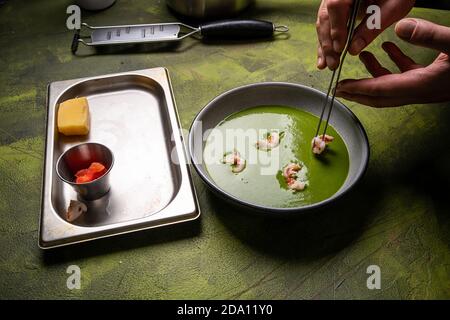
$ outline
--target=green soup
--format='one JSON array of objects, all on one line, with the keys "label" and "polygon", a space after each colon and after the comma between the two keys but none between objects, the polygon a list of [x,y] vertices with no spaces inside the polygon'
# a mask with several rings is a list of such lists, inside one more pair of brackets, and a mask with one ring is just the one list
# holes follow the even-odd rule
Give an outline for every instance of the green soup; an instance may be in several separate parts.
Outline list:
[{"label": "green soup", "polygon": [[[285,208],[303,206],[319,202],[330,197],[338,191],[345,181],[349,171],[349,155],[344,142],[334,128],[328,127],[327,134],[334,136],[334,140],[320,156],[314,155],[311,149],[311,141],[315,134],[318,122],[318,118],[310,113],[289,107],[281,106],[260,106],[247,109],[230,116],[220,123],[208,136],[203,153],[203,159],[209,175],[221,189],[243,200],[254,204],[272,207]],[[302,165],[302,169],[299,173],[299,178],[306,183],[306,188],[302,191],[295,191],[288,189],[282,170],[288,164],[294,162]],[[246,167],[242,172],[233,173],[229,164],[223,163],[224,154],[236,150],[246,161]],[[280,133],[280,141],[278,146],[268,151],[261,150],[256,147],[257,141],[265,138],[268,132],[276,131]]]}]

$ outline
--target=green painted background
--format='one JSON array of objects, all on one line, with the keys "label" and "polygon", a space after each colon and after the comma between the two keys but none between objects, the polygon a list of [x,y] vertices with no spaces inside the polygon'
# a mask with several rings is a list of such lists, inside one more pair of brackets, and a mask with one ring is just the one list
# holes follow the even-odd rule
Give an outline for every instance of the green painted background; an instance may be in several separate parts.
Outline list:
[{"label": "green painted background", "polygon": [[[0,6],[0,298],[206,298],[318,299],[325,298],[380,299],[450,298],[450,206],[448,201],[450,185],[449,104],[408,106],[403,108],[377,110],[352,103],[347,104],[362,121],[369,135],[372,153],[368,173],[356,190],[340,203],[322,212],[295,220],[271,220],[246,214],[224,204],[209,193],[194,174],[195,183],[203,213],[200,221],[43,252],[37,246],[44,145],[46,85],[53,81],[161,66],[169,68],[183,127],[188,128],[195,114],[210,100],[223,91],[245,84],[262,81],[290,81],[325,90],[330,73],[316,71],[316,40],[314,24],[318,1],[259,0],[256,7],[243,15],[289,25],[291,30],[289,39],[248,43],[202,43],[194,39],[187,39],[178,45],[139,48],[133,51],[103,50],[96,54],[82,47],[79,56],[72,56],[69,50],[72,33],[65,29],[65,10],[70,1],[36,1],[14,0]],[[114,6],[104,12],[84,14],[83,20],[94,25],[164,22],[175,20],[161,0],[118,0]],[[420,63],[433,61],[435,52],[409,46],[397,39],[389,29],[370,48],[389,66],[393,66],[379,48],[382,40],[394,40]],[[80,265],[82,272],[82,289],[70,291],[66,287],[66,267],[72,264]],[[366,268],[372,264],[380,265],[382,274],[382,289],[371,291],[366,288]],[[444,24],[450,24],[450,12],[415,8],[412,15]],[[344,68],[343,77],[362,77],[368,75],[357,58],[351,57]]]}]

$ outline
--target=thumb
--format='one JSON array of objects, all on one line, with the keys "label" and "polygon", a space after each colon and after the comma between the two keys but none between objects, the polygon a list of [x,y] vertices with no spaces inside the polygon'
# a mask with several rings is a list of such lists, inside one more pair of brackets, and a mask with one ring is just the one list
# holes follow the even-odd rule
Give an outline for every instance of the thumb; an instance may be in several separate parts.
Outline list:
[{"label": "thumb", "polygon": [[395,27],[396,34],[402,39],[413,44],[429,48],[438,50],[447,54],[450,54],[450,28],[436,24],[425,20],[419,19],[406,18],[399,21]]}]

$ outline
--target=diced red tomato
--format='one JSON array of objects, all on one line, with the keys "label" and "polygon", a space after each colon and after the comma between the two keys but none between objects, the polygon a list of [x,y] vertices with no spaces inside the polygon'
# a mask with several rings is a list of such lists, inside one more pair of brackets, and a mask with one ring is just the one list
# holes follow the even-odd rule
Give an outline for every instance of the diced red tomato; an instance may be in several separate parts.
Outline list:
[{"label": "diced red tomato", "polygon": [[93,175],[94,179],[96,179],[100,177],[106,173],[106,169],[104,165],[100,163],[96,162],[93,162],[88,169]]},{"label": "diced red tomato", "polygon": [[89,167],[88,169],[82,169],[78,171],[75,175],[76,179],[76,183],[83,183],[90,182],[102,176],[106,173],[106,169],[104,165],[98,162],[93,162]]},{"label": "diced red tomato", "polygon": [[89,169],[82,169],[78,171],[75,175],[75,177],[81,177],[87,175],[89,173],[88,170]]},{"label": "diced red tomato", "polygon": [[88,173],[89,174],[83,175],[82,175],[76,178],[76,183],[84,183],[89,182],[94,180],[92,175]]},{"label": "diced red tomato", "polygon": [[88,169],[94,172],[99,172],[105,170],[105,166],[102,164],[98,162],[93,162]]}]

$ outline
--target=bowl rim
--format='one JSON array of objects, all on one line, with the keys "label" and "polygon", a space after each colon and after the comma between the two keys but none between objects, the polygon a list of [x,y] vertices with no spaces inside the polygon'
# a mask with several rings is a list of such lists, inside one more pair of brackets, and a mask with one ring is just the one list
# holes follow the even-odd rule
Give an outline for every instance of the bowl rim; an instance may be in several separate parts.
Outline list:
[{"label": "bowl rim", "polygon": [[325,93],[317,89],[296,83],[284,82],[257,82],[233,88],[220,94],[208,102],[197,114],[191,124],[189,129],[188,144],[188,151],[191,163],[195,170],[205,184],[206,183],[216,193],[241,206],[261,212],[282,214],[299,213],[303,213],[324,207],[340,199],[350,192],[360,181],[367,171],[370,155],[370,146],[367,134],[361,122],[351,110],[344,104],[338,100],[338,104],[350,117],[354,122],[363,138],[363,142],[367,149],[366,155],[362,165],[358,170],[357,175],[354,182],[340,192],[340,189],[330,197],[319,202],[303,206],[286,208],[260,205],[240,199],[217,186],[211,178],[200,169],[195,157],[193,142],[194,138],[193,131],[193,127],[204,114],[219,100],[226,96],[242,90],[249,88],[264,86],[272,87],[275,86],[285,86],[308,90],[325,97]]}]

